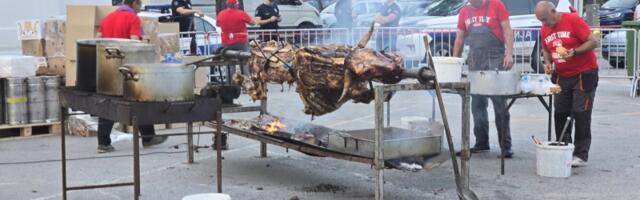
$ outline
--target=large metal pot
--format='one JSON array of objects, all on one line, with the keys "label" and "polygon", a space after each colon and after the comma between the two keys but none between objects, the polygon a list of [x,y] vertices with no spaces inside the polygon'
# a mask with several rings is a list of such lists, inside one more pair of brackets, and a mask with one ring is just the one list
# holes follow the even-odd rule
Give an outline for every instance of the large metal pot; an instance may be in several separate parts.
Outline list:
[{"label": "large metal pot", "polygon": [[101,94],[119,96],[123,96],[123,82],[124,78],[118,70],[123,64],[132,63],[154,63],[157,59],[154,46],[150,44],[140,43],[106,43],[102,44],[97,44],[97,93]]},{"label": "large metal pot", "polygon": [[153,64],[126,64],[120,68],[120,72],[124,75],[124,99],[131,101],[149,102],[166,101],[182,101],[193,100],[194,96],[195,78],[195,67],[178,64],[170,64],[157,63]]},{"label": "large metal pot", "polygon": [[103,39],[88,39],[80,40],[76,41],[77,49],[76,89],[91,92],[96,92],[96,79],[97,53],[96,46],[97,44],[130,43],[140,43],[136,40],[122,39],[109,39],[105,38]]},{"label": "large metal pot", "polygon": [[512,71],[502,71],[495,70],[491,71],[469,71],[468,76],[470,83],[471,94],[477,95],[498,96],[515,95],[520,93],[520,74]]}]

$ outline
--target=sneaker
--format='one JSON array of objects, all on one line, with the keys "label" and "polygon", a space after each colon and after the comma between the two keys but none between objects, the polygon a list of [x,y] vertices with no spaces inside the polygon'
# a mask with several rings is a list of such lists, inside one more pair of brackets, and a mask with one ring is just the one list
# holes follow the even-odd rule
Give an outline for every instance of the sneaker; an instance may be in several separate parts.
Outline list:
[{"label": "sneaker", "polygon": [[111,145],[99,145],[97,149],[97,153],[106,153],[114,151],[116,149]]},{"label": "sneaker", "polygon": [[[473,146],[475,147],[470,148],[470,153],[480,153],[485,152],[490,150],[490,148],[488,147],[483,147],[476,145]],[[460,156],[461,155],[461,151],[457,151],[459,152],[456,152],[456,156]]]},{"label": "sneaker", "polygon": [[144,141],[142,142],[144,147],[147,147],[160,144],[165,142],[168,138],[168,136],[157,135],[153,137],[148,141]]},{"label": "sneaker", "polygon": [[582,167],[586,166],[587,164],[587,162],[578,157],[576,157],[574,156],[572,160],[571,165],[573,168]]}]

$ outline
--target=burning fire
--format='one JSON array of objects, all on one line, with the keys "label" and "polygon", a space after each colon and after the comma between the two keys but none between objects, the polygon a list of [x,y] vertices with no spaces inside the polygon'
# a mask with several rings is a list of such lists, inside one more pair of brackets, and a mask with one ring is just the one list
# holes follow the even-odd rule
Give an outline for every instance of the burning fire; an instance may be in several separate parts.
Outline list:
[{"label": "burning fire", "polygon": [[286,125],[279,120],[277,120],[264,126],[264,130],[268,132],[269,134],[273,134],[277,131],[282,130],[280,129],[286,128]]}]

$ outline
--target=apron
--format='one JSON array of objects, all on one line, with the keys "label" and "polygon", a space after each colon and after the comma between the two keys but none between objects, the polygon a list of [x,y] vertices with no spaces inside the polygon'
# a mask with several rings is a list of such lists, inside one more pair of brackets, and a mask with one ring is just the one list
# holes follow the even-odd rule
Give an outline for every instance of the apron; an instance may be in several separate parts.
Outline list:
[{"label": "apron", "polygon": [[[473,71],[484,70],[503,70],[503,62],[505,49],[504,45],[491,30],[486,20],[482,20],[482,22],[475,22],[471,21],[472,16],[470,9],[468,13],[468,18],[471,22],[467,29],[467,33],[465,37],[465,40],[470,47],[468,62],[469,62],[469,69]],[[484,19],[487,17],[490,1],[488,1],[484,12]]]}]

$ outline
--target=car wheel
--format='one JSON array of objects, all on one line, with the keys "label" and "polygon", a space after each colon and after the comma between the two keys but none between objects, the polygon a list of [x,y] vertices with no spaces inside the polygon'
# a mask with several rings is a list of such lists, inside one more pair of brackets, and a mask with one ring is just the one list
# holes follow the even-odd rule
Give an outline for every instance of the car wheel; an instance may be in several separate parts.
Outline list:
[{"label": "car wheel", "polygon": [[609,60],[609,64],[614,68],[620,69],[624,69],[625,67],[625,61],[621,59],[612,58]]},{"label": "car wheel", "polygon": [[451,44],[447,41],[439,41],[434,43],[432,47],[432,52],[434,57],[447,57],[452,56],[452,51],[453,49]]},{"label": "car wheel", "polygon": [[543,50],[538,47],[538,42],[536,42],[534,46],[533,50],[531,54],[531,60],[530,64],[533,72],[536,73],[544,73],[544,60],[543,55],[541,51]]},{"label": "car wheel", "polygon": [[[308,43],[312,42],[315,38],[314,34],[313,32],[309,33],[308,31],[303,31],[305,32],[298,32],[301,34],[296,34],[296,36],[294,38],[296,43],[300,44],[303,43]],[[308,22],[304,22],[298,26],[298,29],[313,29],[317,27]]]}]

